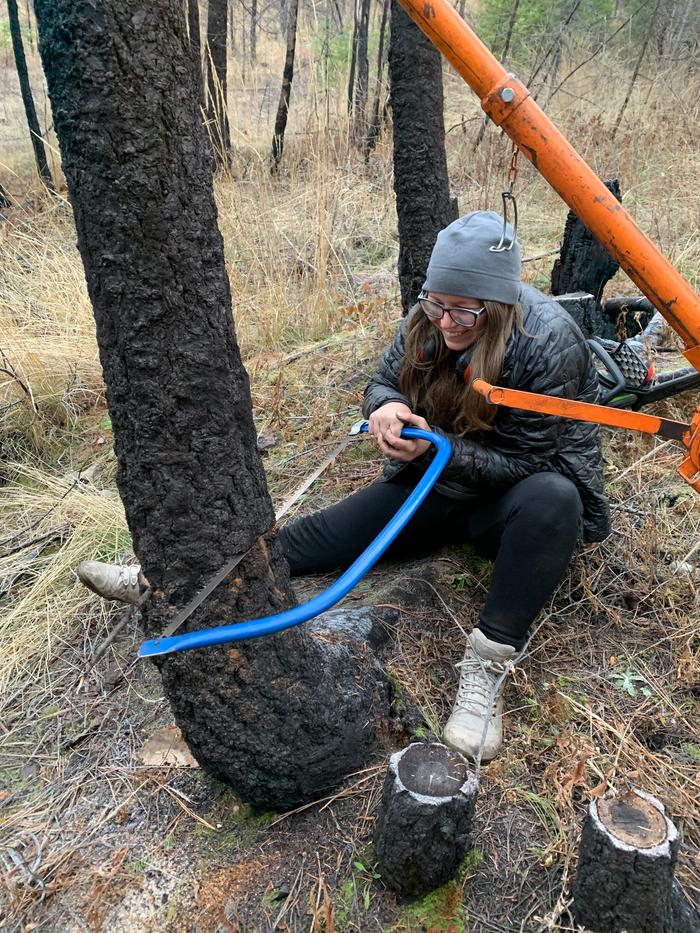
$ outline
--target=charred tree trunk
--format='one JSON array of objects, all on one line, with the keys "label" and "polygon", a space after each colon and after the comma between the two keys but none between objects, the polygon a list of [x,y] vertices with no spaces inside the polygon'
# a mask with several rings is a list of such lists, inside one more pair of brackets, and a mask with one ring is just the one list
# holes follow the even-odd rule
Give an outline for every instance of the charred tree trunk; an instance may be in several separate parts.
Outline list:
[{"label": "charred tree trunk", "polygon": [[422,286],[431,252],[439,231],[457,217],[457,201],[450,198],[445,143],[441,55],[399,5],[397,0],[392,0],[389,66],[393,120],[393,157],[399,240],[399,258],[398,267],[402,303],[405,313],[414,304]]},{"label": "charred tree trunk", "polygon": [[414,743],[391,756],[373,835],[374,849],[383,881],[400,895],[411,897],[421,896],[446,882],[454,876],[469,847],[471,826],[479,784],[462,755],[439,743]]},{"label": "charred tree trunk", "polygon": [[217,167],[228,166],[230,162],[230,132],[227,102],[227,37],[228,29],[227,6],[228,0],[209,0],[207,20],[207,111],[210,128],[210,137]]},{"label": "charred tree trunk", "polygon": [[367,160],[371,152],[375,147],[380,131],[380,124],[381,98],[383,86],[383,77],[385,61],[385,38],[390,0],[384,0],[382,10],[377,58],[377,72],[376,83],[372,113],[367,129],[365,141],[365,159]]},{"label": "charred tree trunk", "polygon": [[369,75],[368,43],[370,0],[360,0],[357,47],[357,77],[353,103],[352,136],[355,144],[359,146],[365,138],[366,132],[366,111],[368,91]]},{"label": "charred tree trunk", "polygon": [[203,100],[203,77],[201,47],[201,37],[199,7],[199,0],[187,0],[188,33],[191,50],[196,63],[199,89]]},{"label": "charred tree trunk", "polygon": [[[155,591],[144,611],[147,634],[157,634],[211,574],[233,554],[254,546],[231,575],[187,622],[186,630],[274,613],[295,603],[286,563],[273,533],[274,516],[256,443],[249,384],[234,334],[229,287],[213,195],[211,156],[193,88],[197,77],[186,36],[183,8],[165,0],[35,0],[42,54],[97,332],[118,461],[117,481],[137,555]],[[365,640],[355,642],[349,634],[296,628],[278,636],[162,658],[162,683],[185,739],[203,768],[229,782],[244,799],[257,806],[288,807],[321,795],[366,761],[387,713],[387,681]]]},{"label": "charred tree trunk", "polygon": [[7,0],[9,23],[15,61],[26,118],[38,173],[50,192],[55,190],[52,176],[49,168],[43,139],[39,125],[30,83],[22,38],[17,4],[16,0]]},{"label": "charred tree trunk", "polygon": [[[576,216],[573,211],[569,211],[565,225],[564,236],[560,256],[553,265],[551,277],[551,289],[553,296],[580,292],[585,292],[593,295],[600,310],[603,288],[618,270],[619,265]],[[618,201],[622,200],[618,180],[606,181],[605,186],[614,194]]]},{"label": "charred tree trunk", "polygon": [[357,62],[358,39],[359,33],[359,6],[362,0],[354,0],[353,9],[353,33],[351,43],[351,56],[349,73],[347,98],[348,102],[347,107],[348,117],[352,116]]},{"label": "charred tree trunk", "polygon": [[621,796],[594,799],[589,806],[583,830],[576,878],[573,889],[573,910],[575,922],[599,933],[690,933],[700,928],[700,916],[685,899],[680,889],[674,882],[674,872],[680,840],[677,830],[665,814],[663,805],[655,798],[639,790],[631,789]]},{"label": "charred tree trunk", "polygon": [[271,164],[272,172],[276,171],[283,153],[284,139],[289,110],[294,68],[298,6],[298,0],[290,0],[288,10],[286,55],[281,89],[272,142]]}]

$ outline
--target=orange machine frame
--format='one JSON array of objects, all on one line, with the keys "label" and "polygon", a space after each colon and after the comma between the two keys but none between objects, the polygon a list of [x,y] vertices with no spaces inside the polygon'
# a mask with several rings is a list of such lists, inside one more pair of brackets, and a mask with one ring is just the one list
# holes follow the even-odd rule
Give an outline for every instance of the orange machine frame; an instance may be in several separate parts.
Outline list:
[{"label": "orange machine frame", "polygon": [[[634,222],[632,218],[543,112],[524,85],[504,68],[446,0],[398,0],[405,10],[480,98],[482,107],[491,120],[505,132],[615,259],[680,336],[685,345],[684,356],[700,372],[700,297]],[[682,433],[682,442],[689,453],[678,471],[700,493],[700,405],[692,420]],[[550,412],[565,417],[611,423],[603,418],[604,406],[587,406],[599,411],[575,412],[561,400],[552,398]],[[637,413],[622,413],[618,426],[639,430],[648,430],[636,423]],[[532,410],[533,400],[544,396],[495,402]],[[479,390],[488,397],[487,392],[513,392],[492,387],[484,383]]]}]

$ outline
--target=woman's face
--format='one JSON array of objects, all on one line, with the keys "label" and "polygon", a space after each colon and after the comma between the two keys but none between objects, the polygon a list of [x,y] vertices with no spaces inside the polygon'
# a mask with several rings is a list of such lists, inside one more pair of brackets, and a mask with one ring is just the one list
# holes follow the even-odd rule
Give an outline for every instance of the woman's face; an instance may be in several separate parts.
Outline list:
[{"label": "woman's face", "polygon": [[[478,315],[476,323],[473,327],[466,328],[454,322],[448,313],[444,313],[441,320],[431,322],[441,333],[448,349],[454,351],[462,351],[473,345],[485,330],[487,312]],[[447,308],[464,308],[474,310],[480,310],[483,306],[483,302],[476,298],[435,292],[430,291],[427,296]]]}]

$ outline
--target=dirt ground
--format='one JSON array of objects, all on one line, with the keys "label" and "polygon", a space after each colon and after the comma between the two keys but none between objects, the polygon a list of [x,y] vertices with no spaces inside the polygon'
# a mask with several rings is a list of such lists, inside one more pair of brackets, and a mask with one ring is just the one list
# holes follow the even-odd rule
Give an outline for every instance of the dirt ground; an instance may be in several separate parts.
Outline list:
[{"label": "dirt ground", "polygon": [[[420,901],[401,902],[381,884],[371,849],[372,818],[380,795],[387,758],[379,756],[328,798],[288,814],[254,813],[225,786],[193,767],[150,767],[138,762],[145,740],[173,722],[154,667],[135,659],[139,631],[132,621],[96,668],[86,673],[78,658],[88,656],[95,635],[105,636],[126,611],[117,609],[101,619],[86,617],[52,661],[55,697],[43,697],[42,708],[11,711],[2,722],[19,748],[10,790],[3,791],[6,896],[2,929],[9,931],[59,930],[123,933],[289,930],[497,931],[574,930],[568,911],[582,812],[596,785],[633,780],[660,795],[685,833],[678,874],[695,897],[699,889],[697,719],[659,714],[646,698],[621,694],[609,677],[623,637],[617,615],[631,612],[636,641],[656,645],[658,657],[670,660],[659,619],[631,601],[624,562],[611,566],[609,554],[603,561],[578,559],[507,690],[506,753],[482,771],[471,849],[456,879]],[[429,738],[448,713],[463,643],[459,628],[473,623],[488,567],[459,549],[419,564],[379,567],[347,601],[391,605],[386,663],[403,689],[403,713],[418,738]],[[612,573],[616,594],[598,594],[599,613],[583,620],[578,607],[597,572]],[[327,581],[318,578],[299,581],[300,598],[310,595]],[[677,685],[696,706],[700,682]],[[649,671],[643,683],[656,684]]]}]

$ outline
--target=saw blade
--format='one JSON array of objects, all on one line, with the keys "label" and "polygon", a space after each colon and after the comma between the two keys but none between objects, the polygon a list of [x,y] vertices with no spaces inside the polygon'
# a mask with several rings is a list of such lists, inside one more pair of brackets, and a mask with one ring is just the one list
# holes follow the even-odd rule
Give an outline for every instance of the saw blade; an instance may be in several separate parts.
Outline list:
[{"label": "saw blade", "polygon": [[[172,636],[190,616],[231,572],[252,549],[255,542],[247,550],[236,554],[222,567],[217,571],[195,595],[185,607],[179,611],[175,617],[165,629],[160,637],[164,638]],[[359,432],[359,426],[365,422],[359,421],[352,427],[350,432],[333,450],[321,464],[295,491],[281,506],[275,514],[275,521],[279,521],[322,473],[330,466],[349,443]]]}]

